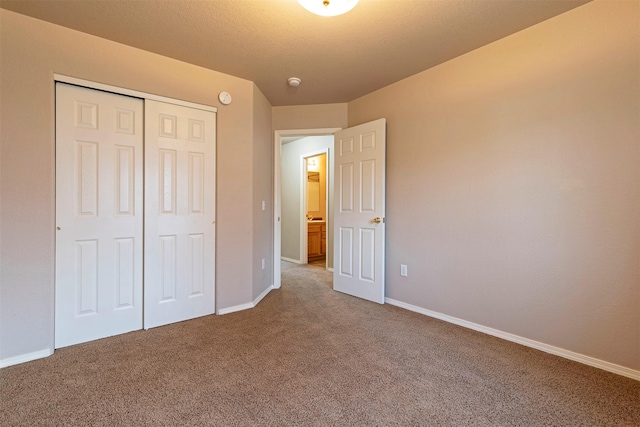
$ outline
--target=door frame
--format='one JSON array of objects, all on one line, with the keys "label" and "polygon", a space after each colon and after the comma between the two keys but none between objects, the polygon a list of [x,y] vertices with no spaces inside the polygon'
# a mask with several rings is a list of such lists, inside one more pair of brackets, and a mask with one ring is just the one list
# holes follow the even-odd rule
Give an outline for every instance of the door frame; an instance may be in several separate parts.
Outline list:
[{"label": "door frame", "polygon": [[296,129],[274,130],[274,177],[273,182],[274,236],[273,240],[274,244],[273,251],[273,282],[272,287],[276,289],[281,288],[281,269],[280,265],[281,259],[281,204],[282,182],[282,162],[281,158],[282,146],[282,138],[296,136],[304,137],[309,136],[325,136],[332,135],[343,128],[332,128]]},{"label": "door frame", "polygon": [[[307,203],[307,179],[307,159],[324,154],[325,156],[325,224],[329,224],[328,219],[330,206],[329,205],[329,177],[328,175],[329,167],[328,163],[329,159],[329,148],[306,153],[300,156],[301,175],[300,190],[300,210],[301,216],[300,221],[300,264],[308,264],[308,222],[306,217]],[[326,268],[329,265],[325,264]]]},{"label": "door frame", "polygon": [[54,83],[57,82],[66,83],[91,89],[114,93],[115,94],[129,96],[143,99],[144,100],[152,100],[208,111],[217,113],[217,107],[166,97],[135,90],[128,89],[110,85],[54,73],[53,77]]}]

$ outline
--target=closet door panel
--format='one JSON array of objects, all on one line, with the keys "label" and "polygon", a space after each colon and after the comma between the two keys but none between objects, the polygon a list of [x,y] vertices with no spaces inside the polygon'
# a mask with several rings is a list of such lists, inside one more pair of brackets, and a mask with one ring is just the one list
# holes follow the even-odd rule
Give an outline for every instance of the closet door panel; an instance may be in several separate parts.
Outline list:
[{"label": "closet door panel", "polygon": [[55,318],[55,347],[59,348],[126,332],[142,328],[143,226],[143,100],[65,84],[56,83],[56,231]]},{"label": "closet door panel", "polygon": [[145,107],[145,308],[144,327],[150,328],[215,313],[215,113],[171,104],[148,100]]}]

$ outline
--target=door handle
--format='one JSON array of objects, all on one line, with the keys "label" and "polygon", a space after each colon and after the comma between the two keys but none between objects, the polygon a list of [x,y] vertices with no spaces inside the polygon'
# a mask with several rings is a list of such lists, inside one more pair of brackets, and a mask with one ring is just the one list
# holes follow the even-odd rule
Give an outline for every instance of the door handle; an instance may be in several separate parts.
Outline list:
[{"label": "door handle", "polygon": [[380,217],[377,217],[372,220],[372,221],[377,224],[382,223],[385,221],[384,219]]}]

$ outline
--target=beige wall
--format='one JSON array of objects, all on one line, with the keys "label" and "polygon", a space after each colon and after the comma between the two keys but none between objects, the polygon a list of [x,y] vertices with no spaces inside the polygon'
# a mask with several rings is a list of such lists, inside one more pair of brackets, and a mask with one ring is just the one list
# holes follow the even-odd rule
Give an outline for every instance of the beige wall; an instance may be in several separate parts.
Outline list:
[{"label": "beige wall", "polygon": [[310,129],[327,128],[343,128],[347,127],[347,103],[337,103],[335,104],[307,105],[287,106],[280,106],[272,108],[273,116],[272,126],[274,130]]},{"label": "beige wall", "polygon": [[[191,65],[6,11],[0,9],[1,137],[0,215],[2,240],[0,244],[0,360],[53,348],[54,260],[55,197],[54,188],[54,73],[218,107],[217,132],[217,307],[224,308],[251,302],[255,291],[264,286],[253,287],[254,257],[263,255],[254,253],[257,246],[254,241],[265,239],[262,225],[254,223],[255,205],[253,190],[254,180],[270,181],[270,165],[253,168],[253,154],[270,155],[271,127],[270,108],[252,82]],[[217,94],[224,89],[233,95],[233,103],[228,106],[218,105]],[[270,190],[259,187],[259,196],[271,201]],[[261,228],[257,234],[253,234],[253,227]],[[254,114],[258,121],[254,128]]]},{"label": "beige wall", "polygon": [[[253,136],[254,140],[253,153],[253,276],[253,301],[273,284],[273,178],[273,149],[271,125],[272,121],[271,106],[259,89],[254,84]],[[262,259],[265,259],[265,269],[262,269]],[[265,211],[261,210],[263,200],[265,204]]]},{"label": "beige wall", "polygon": [[[593,2],[349,103],[349,126],[383,117],[387,118],[387,297],[634,369],[640,369],[640,106],[639,19],[638,2]],[[408,264],[408,278],[399,277],[399,264]]]}]

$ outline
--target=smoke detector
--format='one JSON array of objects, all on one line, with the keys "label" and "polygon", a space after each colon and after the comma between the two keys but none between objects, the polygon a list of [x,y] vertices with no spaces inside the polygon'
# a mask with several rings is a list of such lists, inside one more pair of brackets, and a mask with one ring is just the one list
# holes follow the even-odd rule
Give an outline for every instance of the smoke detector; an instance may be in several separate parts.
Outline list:
[{"label": "smoke detector", "polygon": [[298,87],[301,83],[301,79],[296,77],[290,77],[288,80],[288,85],[291,87]]}]

